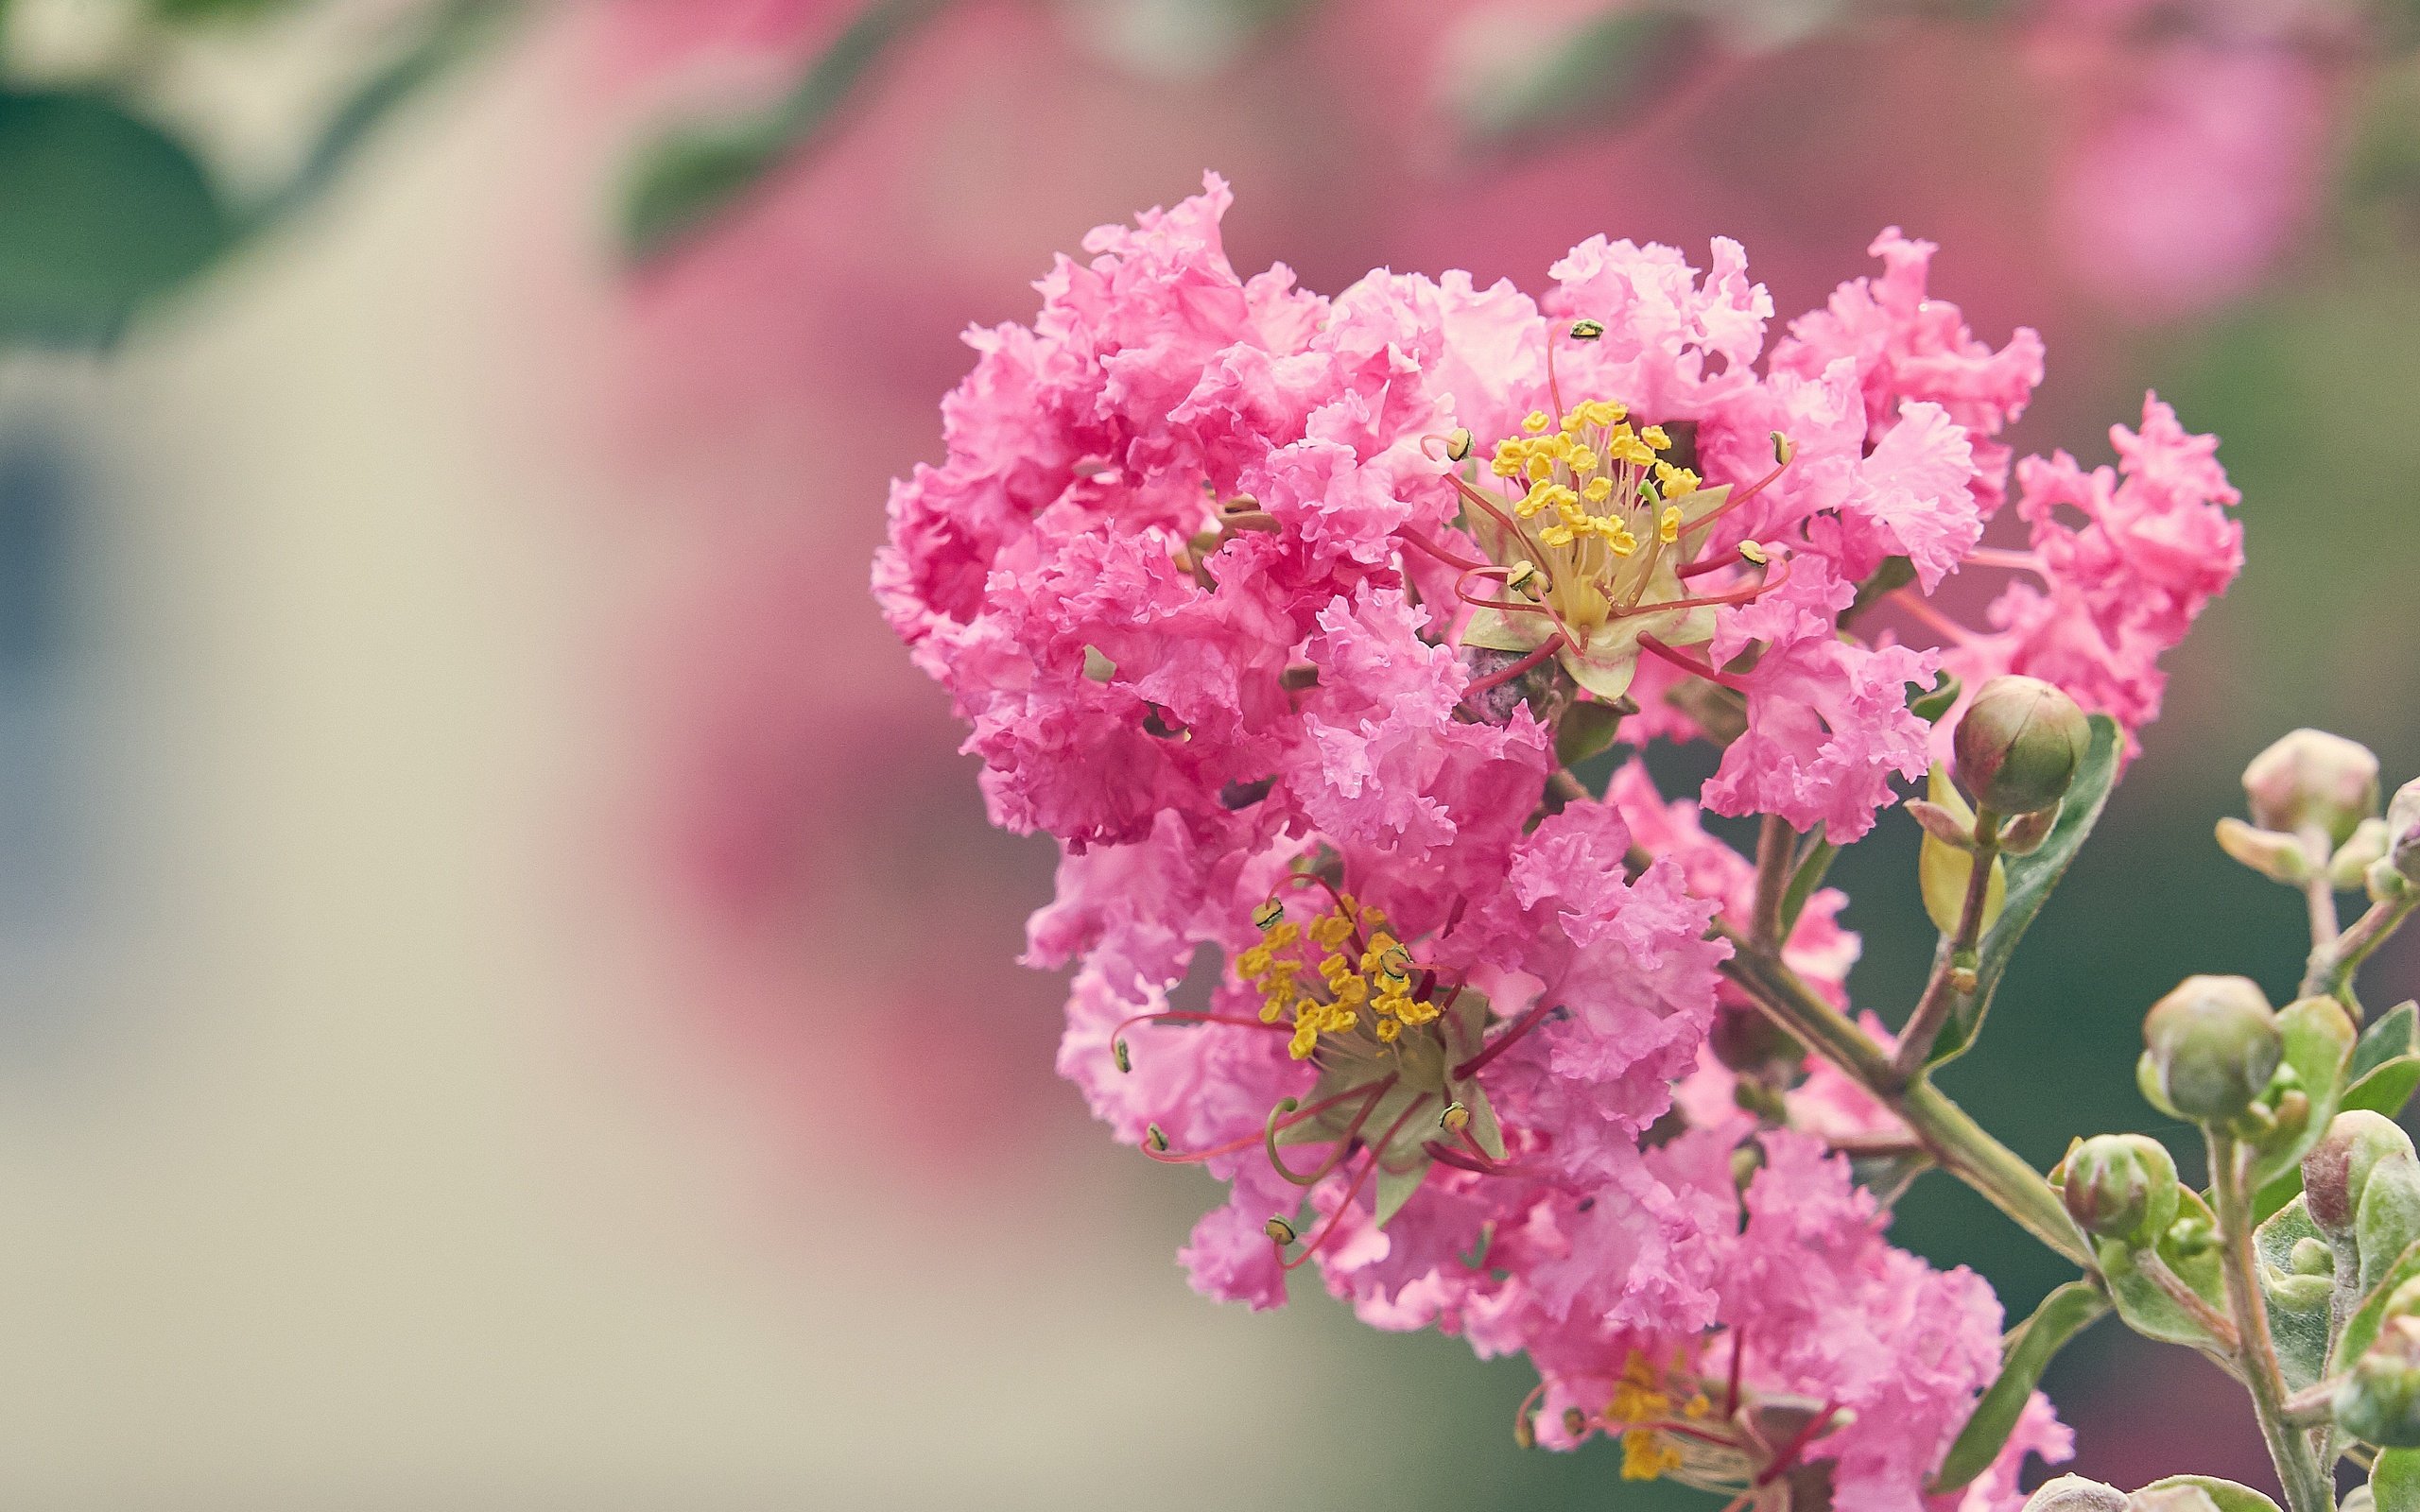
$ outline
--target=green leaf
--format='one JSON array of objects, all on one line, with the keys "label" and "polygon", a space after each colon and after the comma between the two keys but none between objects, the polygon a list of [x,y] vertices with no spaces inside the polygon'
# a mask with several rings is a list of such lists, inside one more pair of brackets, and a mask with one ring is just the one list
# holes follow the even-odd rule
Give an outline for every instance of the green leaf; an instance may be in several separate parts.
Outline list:
[{"label": "green leaf", "polygon": [[733,117],[675,124],[635,153],[621,194],[620,222],[625,253],[634,262],[645,263],[679,248],[755,192],[776,169],[818,142],[882,56],[942,8],[942,0],[873,0],[824,51],[814,60],[786,96],[771,105]]},{"label": "green leaf", "polygon": [[2298,1390],[2314,1383],[2325,1372],[2330,1331],[2329,1305],[2333,1289],[2332,1276],[2300,1276],[2291,1270],[2290,1258],[2294,1245],[2307,1238],[2325,1242],[2297,1196],[2256,1229],[2255,1239],[2263,1289],[2279,1361],[2288,1385]]},{"label": "green leaf", "polygon": [[2387,1304],[2394,1291],[2405,1281],[2420,1274],[2420,1242],[2413,1243],[2383,1268],[2376,1284],[2365,1286],[2362,1298],[2350,1314],[2331,1356],[2334,1362],[2347,1362],[2358,1358],[2374,1343],[2384,1321]]},{"label": "green leaf", "polygon": [[182,143],[102,94],[83,91],[0,92],[0,343],[97,347],[111,344],[134,316],[210,266],[230,243],[231,218],[206,169]]},{"label": "green leaf", "polygon": [[320,198],[347,170],[382,126],[415,94],[485,46],[520,9],[518,0],[438,0],[418,22],[418,29],[395,55],[365,76],[329,116],[302,163],[285,183],[249,213],[246,231],[256,232],[285,220]]},{"label": "green leaf", "polygon": [[1374,1224],[1382,1229],[1421,1187],[1432,1162],[1425,1154],[1399,1167],[1380,1159],[1375,1178]]},{"label": "green leaf", "polygon": [[1474,142],[1498,146],[1575,129],[1603,129],[1618,125],[1652,100],[1666,96],[1676,75],[1692,68],[1707,49],[1706,27],[1694,18],[1655,9],[1617,9],[1589,19],[1555,44],[1523,51],[1516,66],[1486,81],[1463,102],[1461,112],[1465,131]]},{"label": "green leaf", "polygon": [[147,9],[154,18],[171,24],[248,24],[270,18],[284,12],[299,9],[308,0],[147,0]]},{"label": "green leaf", "polygon": [[1544,644],[1557,632],[1542,616],[1508,614],[1498,610],[1482,608],[1474,611],[1462,631],[1460,641],[1461,645],[1509,652],[1529,652]]},{"label": "green leaf", "polygon": [[2278,1013],[2276,1022],[2283,1044],[2283,1064],[2293,1068],[2297,1086],[2308,1100],[2307,1116],[2291,1128],[2282,1127],[2257,1152],[2248,1177],[2256,1190],[2292,1171],[2298,1172],[2300,1160],[2318,1141],[2336,1113],[2347,1079],[2345,1069],[2356,1043],[2356,1028],[2341,1005],[2332,998],[2314,997],[2298,1000]]},{"label": "green leaf", "polygon": [[1962,1487],[1992,1463],[2008,1438],[2049,1362],[2066,1343],[2109,1310],[2110,1303],[2094,1284],[2079,1280],[2053,1290],[2026,1322],[2014,1331],[2005,1344],[2001,1372],[1980,1399],[1947,1453],[1930,1491],[1937,1495]]},{"label": "green leaf", "polygon": [[2078,853],[2103,810],[2118,777],[2123,741],[2116,723],[2105,714],[2090,715],[2091,742],[2048,835],[2032,853],[2007,858],[2007,900],[2003,913],[1980,941],[1977,991],[1961,999],[1936,1044],[1934,1064],[1954,1057],[1974,1041],[1997,987],[2021,938]]},{"label": "green leaf", "polygon": [[2161,1491],[2178,1488],[2197,1489],[2206,1494],[2221,1512],[2280,1512],[2277,1504],[2264,1494],[2251,1487],[2219,1478],[2196,1475],[2174,1475],[2156,1481],[2141,1489],[2148,1491]]},{"label": "green leaf", "polygon": [[2372,1468],[2370,1482],[2376,1512],[2420,1512],[2420,1450],[2392,1449],[2381,1451]]},{"label": "green leaf", "polygon": [[[2139,1252],[2113,1240],[2095,1241],[2096,1254],[2116,1308],[2129,1326],[2150,1337],[2174,1343],[2204,1347],[2215,1342],[2176,1300],[2141,1268]],[[2220,1256],[2215,1246],[2188,1257],[2176,1246],[2172,1228],[2159,1237],[2157,1254],[2188,1288],[2219,1313],[2225,1311]],[[2215,1232],[2216,1223],[2210,1210],[2199,1194],[2179,1184],[2179,1219],[2197,1218],[2204,1234]]]},{"label": "green leaf", "polygon": [[2348,1071],[2348,1077],[2356,1083],[2394,1059],[2420,1055],[2420,1005],[2408,1000],[2381,1015],[2362,1031],[2354,1052]]},{"label": "green leaf", "polygon": [[[1928,917],[1944,936],[1954,936],[1960,924],[1974,865],[1974,854],[1939,839],[1927,830],[1920,846],[1919,873],[1921,896]],[[1976,815],[1938,763],[1928,772],[1927,799],[1948,812],[1963,829],[1971,829]],[[1995,855],[1986,891],[1983,916],[1986,929],[2004,912],[2007,892],[2005,861]]]},{"label": "green leaf", "polygon": [[1820,887],[1838,851],[1838,848],[1825,839],[1820,820],[1803,857],[1794,870],[1784,896],[1782,911],[1782,933],[1785,939],[1794,927],[1814,891]]},{"label": "green leaf", "polygon": [[2377,1067],[2347,1089],[2341,1099],[2339,1110],[2373,1110],[2390,1118],[2399,1117],[2416,1088],[2420,1088],[2420,1056],[2396,1057]]}]

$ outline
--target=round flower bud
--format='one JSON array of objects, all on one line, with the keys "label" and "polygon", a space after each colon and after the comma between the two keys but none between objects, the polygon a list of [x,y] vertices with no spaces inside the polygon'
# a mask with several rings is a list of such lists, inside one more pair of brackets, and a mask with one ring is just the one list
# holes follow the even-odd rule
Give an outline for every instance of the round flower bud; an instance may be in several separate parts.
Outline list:
[{"label": "round flower bud", "polygon": [[2273,1013],[2257,985],[2238,976],[2192,975],[2152,1006],[2145,1020],[2146,1067],[2159,1100],[2177,1115],[2206,1125],[2224,1124],[2243,1114],[2268,1085],[2279,1063],[2283,1048]]},{"label": "round flower bud", "polygon": [[2399,787],[2388,806],[2385,828],[2386,860],[2407,880],[2420,882],[2420,778]]},{"label": "round flower bud", "polygon": [[2355,1436],[2383,1448],[2420,1448],[2420,1317],[2393,1317],[2382,1327],[2375,1343],[2358,1359],[2334,1397],[2336,1424]]},{"label": "round flower bud", "polygon": [[2412,1157],[2413,1141],[2394,1121],[2377,1112],[2359,1109],[2339,1113],[2302,1162],[2306,1208],[2315,1227],[2334,1240],[2342,1242],[2353,1236],[2361,1194],[2378,1161],[2394,1156]]},{"label": "round flower bud", "polygon": [[2253,819],[2260,828],[2293,834],[2311,825],[2325,832],[2331,846],[2342,845],[2361,822],[2378,811],[2378,761],[2365,747],[2342,737],[2306,728],[2290,732],[2254,758],[2243,773],[2243,781]]},{"label": "round flower bud", "polygon": [[2083,713],[2072,699],[2052,684],[2033,678],[2011,675],[1995,678],[1983,685],[1953,731],[1954,776],[1979,804],[2005,815],[2031,813],[2055,806],[2067,790],[2086,753],[2091,733]]},{"label": "round flower bud", "polygon": [[2025,1502],[2022,1512],[2127,1512],[2129,1502],[2126,1494],[2110,1486],[2075,1475],[2063,1475],[2044,1483]]},{"label": "round flower bud", "polygon": [[2137,1134],[2100,1135],[2083,1142],[2067,1158],[2063,1195],[2068,1213],[2084,1233],[2138,1246],[2152,1244],[2174,1220],[2179,1206],[2177,1172],[2170,1155],[2158,1141]]}]

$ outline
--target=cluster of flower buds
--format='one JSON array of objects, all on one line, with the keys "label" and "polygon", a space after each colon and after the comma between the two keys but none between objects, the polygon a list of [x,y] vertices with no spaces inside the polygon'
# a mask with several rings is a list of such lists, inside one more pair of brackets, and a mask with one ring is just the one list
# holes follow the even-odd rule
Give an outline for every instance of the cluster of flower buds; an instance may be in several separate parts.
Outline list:
[{"label": "cluster of flower buds", "polygon": [[2231,857],[2275,882],[2304,888],[2323,879],[2335,891],[2366,890],[2375,901],[2401,896],[2420,875],[2420,779],[2406,784],[2380,814],[2379,761],[2368,748],[2343,737],[2305,728],[2284,736],[2256,757],[2243,773],[2250,820],[2226,816],[2217,822],[2218,842]]}]

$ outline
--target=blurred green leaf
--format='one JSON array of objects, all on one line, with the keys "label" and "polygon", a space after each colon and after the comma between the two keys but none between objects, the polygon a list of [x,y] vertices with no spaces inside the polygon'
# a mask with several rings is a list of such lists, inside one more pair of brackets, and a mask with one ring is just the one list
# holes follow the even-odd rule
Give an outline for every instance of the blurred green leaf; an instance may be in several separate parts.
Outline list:
[{"label": "blurred green leaf", "polygon": [[1463,126],[1472,139],[1491,145],[1581,129],[1602,129],[1624,124],[1691,68],[1707,50],[1707,28],[1698,18],[1654,9],[1605,12],[1581,26],[1555,46],[1537,49],[1521,68],[1491,79],[1464,101]]},{"label": "blurred green leaf", "polygon": [[2420,1512],[2420,1450],[2391,1449],[2380,1452],[2372,1469],[2370,1483],[2376,1512]]},{"label": "blurred green leaf", "polygon": [[2065,1344],[2109,1310],[2110,1302],[2094,1283],[2079,1280],[2052,1291],[2006,1342],[2001,1372],[1979,1400],[1945,1459],[1930,1493],[1938,1494],[1962,1488],[1990,1465],[2007,1440],[2048,1364]]},{"label": "blurred green leaf", "polygon": [[231,243],[232,218],[206,168],[181,142],[98,92],[0,92],[0,346],[24,343],[60,346],[105,346],[115,338],[134,314],[204,269]]},{"label": "blurred green leaf", "polygon": [[1935,1063],[1954,1057],[1973,1042],[2015,948],[2088,837],[2109,798],[2118,778],[2123,740],[2114,721],[2105,714],[2090,715],[2091,742],[2048,837],[2030,854],[2006,857],[2008,880],[2005,909],[1981,939],[1976,987],[1945,1027],[1933,1057]]},{"label": "blurred green leaf", "polygon": [[294,215],[327,191],[393,112],[410,97],[484,46],[520,9],[517,0],[440,0],[427,10],[413,37],[390,59],[366,75],[321,128],[320,135],[297,170],[275,193],[250,213],[247,230],[258,232]]},{"label": "blurred green leaf", "polygon": [[621,192],[620,227],[625,252],[633,262],[648,262],[675,249],[757,190],[775,170],[818,141],[881,56],[941,9],[945,0],[873,0],[809,66],[786,97],[758,111],[716,120],[697,120],[674,125],[635,151]]},{"label": "blurred green leaf", "polygon": [[173,24],[240,24],[268,19],[282,12],[298,9],[313,0],[145,0],[147,9],[157,19]]}]

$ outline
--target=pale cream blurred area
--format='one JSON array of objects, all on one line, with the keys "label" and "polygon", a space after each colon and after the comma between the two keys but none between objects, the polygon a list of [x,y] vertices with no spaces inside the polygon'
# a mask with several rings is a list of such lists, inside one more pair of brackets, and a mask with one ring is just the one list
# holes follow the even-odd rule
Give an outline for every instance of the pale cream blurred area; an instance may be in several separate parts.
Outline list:
[{"label": "pale cream blurred area", "polygon": [[[104,362],[11,358],[0,377],[0,512],[10,566],[0,813],[0,1504],[13,1509],[1203,1506],[1309,1504],[1364,1476],[1387,1442],[1296,1426],[1365,1391],[1369,1355],[1333,1349],[1333,1308],[1255,1318],[1194,1298],[1169,1258],[1207,1183],[1111,1159],[1069,1090],[1053,1087],[1039,1156],[1010,1177],[940,1184],[835,1130],[824,1160],[792,1108],[681,1004],[683,950],[626,838],[640,738],[617,652],[679,552],[677,530],[596,506],[605,463],[577,445],[583,319],[607,318],[602,263],[562,268],[557,333],[510,318],[531,277],[493,233],[527,183],[558,60],[540,46],[493,59],[410,114],[322,211]],[[813,1012],[850,1013],[846,980],[825,983]]]}]

